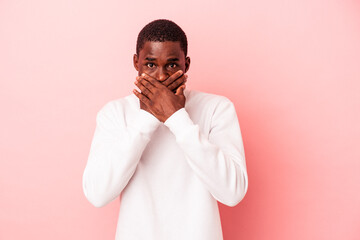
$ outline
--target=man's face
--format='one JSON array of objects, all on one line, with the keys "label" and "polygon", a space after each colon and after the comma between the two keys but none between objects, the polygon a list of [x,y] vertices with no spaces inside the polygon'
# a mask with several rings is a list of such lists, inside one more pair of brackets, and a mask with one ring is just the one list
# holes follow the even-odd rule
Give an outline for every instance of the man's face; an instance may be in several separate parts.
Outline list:
[{"label": "man's face", "polygon": [[140,51],[138,56],[134,53],[134,66],[137,71],[139,76],[143,73],[145,73],[153,77],[161,82],[165,81],[168,77],[175,73],[176,71],[181,70],[185,73],[189,68],[190,62],[190,58],[186,57],[180,46],[180,42],[167,41],[163,42],[146,41],[143,47]]}]

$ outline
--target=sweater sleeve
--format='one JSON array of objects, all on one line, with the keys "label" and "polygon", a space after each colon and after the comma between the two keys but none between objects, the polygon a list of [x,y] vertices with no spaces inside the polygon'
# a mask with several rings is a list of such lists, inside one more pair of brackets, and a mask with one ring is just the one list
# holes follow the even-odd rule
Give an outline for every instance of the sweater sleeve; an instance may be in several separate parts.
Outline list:
[{"label": "sweater sleeve", "polygon": [[111,103],[107,103],[97,114],[96,119],[96,126],[90,149],[87,163],[83,175],[82,183],[84,194],[90,203],[97,207],[101,207],[106,205],[120,195],[134,173],[137,165],[146,146],[150,140],[151,136],[161,122],[156,117],[144,110],[140,109],[137,111],[134,120],[126,125],[124,122],[124,114],[120,108],[115,108]]},{"label": "sweater sleeve", "polygon": [[248,185],[248,180],[243,143],[239,124],[234,105],[229,99],[225,98],[216,107],[212,117],[210,132],[208,137],[201,132],[198,125],[193,123],[185,108],[181,108],[168,118],[164,123],[172,131],[190,166],[208,190],[216,200],[228,206],[236,206],[244,197],[247,191]]}]

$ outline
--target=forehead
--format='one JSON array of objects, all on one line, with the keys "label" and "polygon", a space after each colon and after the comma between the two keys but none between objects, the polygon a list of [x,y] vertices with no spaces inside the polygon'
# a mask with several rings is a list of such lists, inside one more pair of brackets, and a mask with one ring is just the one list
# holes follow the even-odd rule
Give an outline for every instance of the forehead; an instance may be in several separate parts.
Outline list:
[{"label": "forehead", "polygon": [[144,58],[150,56],[159,58],[164,57],[169,57],[171,56],[180,58],[180,57],[184,55],[184,53],[181,48],[180,46],[180,42],[179,41],[173,42],[175,41],[166,41],[162,42],[154,41],[146,41],[144,44],[143,48],[140,50],[139,55],[140,58]]}]

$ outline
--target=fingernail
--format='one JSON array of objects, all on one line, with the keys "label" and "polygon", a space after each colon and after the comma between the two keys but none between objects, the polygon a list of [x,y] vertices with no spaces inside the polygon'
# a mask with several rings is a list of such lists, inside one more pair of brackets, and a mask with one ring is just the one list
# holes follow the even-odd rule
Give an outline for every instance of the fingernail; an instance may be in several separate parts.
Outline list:
[{"label": "fingernail", "polygon": [[145,76],[145,73],[140,74],[143,76]]},{"label": "fingernail", "polygon": [[181,70],[179,70],[179,73],[182,74],[184,72]]}]

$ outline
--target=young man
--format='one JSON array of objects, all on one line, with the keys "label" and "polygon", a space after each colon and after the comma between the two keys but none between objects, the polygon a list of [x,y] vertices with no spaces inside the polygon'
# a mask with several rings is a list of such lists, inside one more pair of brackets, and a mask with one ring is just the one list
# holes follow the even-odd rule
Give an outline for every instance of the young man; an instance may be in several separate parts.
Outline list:
[{"label": "young man", "polygon": [[186,89],[185,84],[191,59],[187,55],[187,38],[181,28],[172,21],[161,19],[150,22],[138,34],[136,53],[133,58],[134,66],[138,73],[135,84],[141,91],[133,90],[133,94],[109,102],[102,107],[96,117],[96,127],[86,167],[83,176],[83,190],[86,197],[95,207],[101,207],[120,197],[120,209],[116,232],[116,240],[223,240],[217,201],[229,206],[236,206],[244,197],[248,188],[248,179],[242,138],[235,108],[231,101],[223,96]]}]

